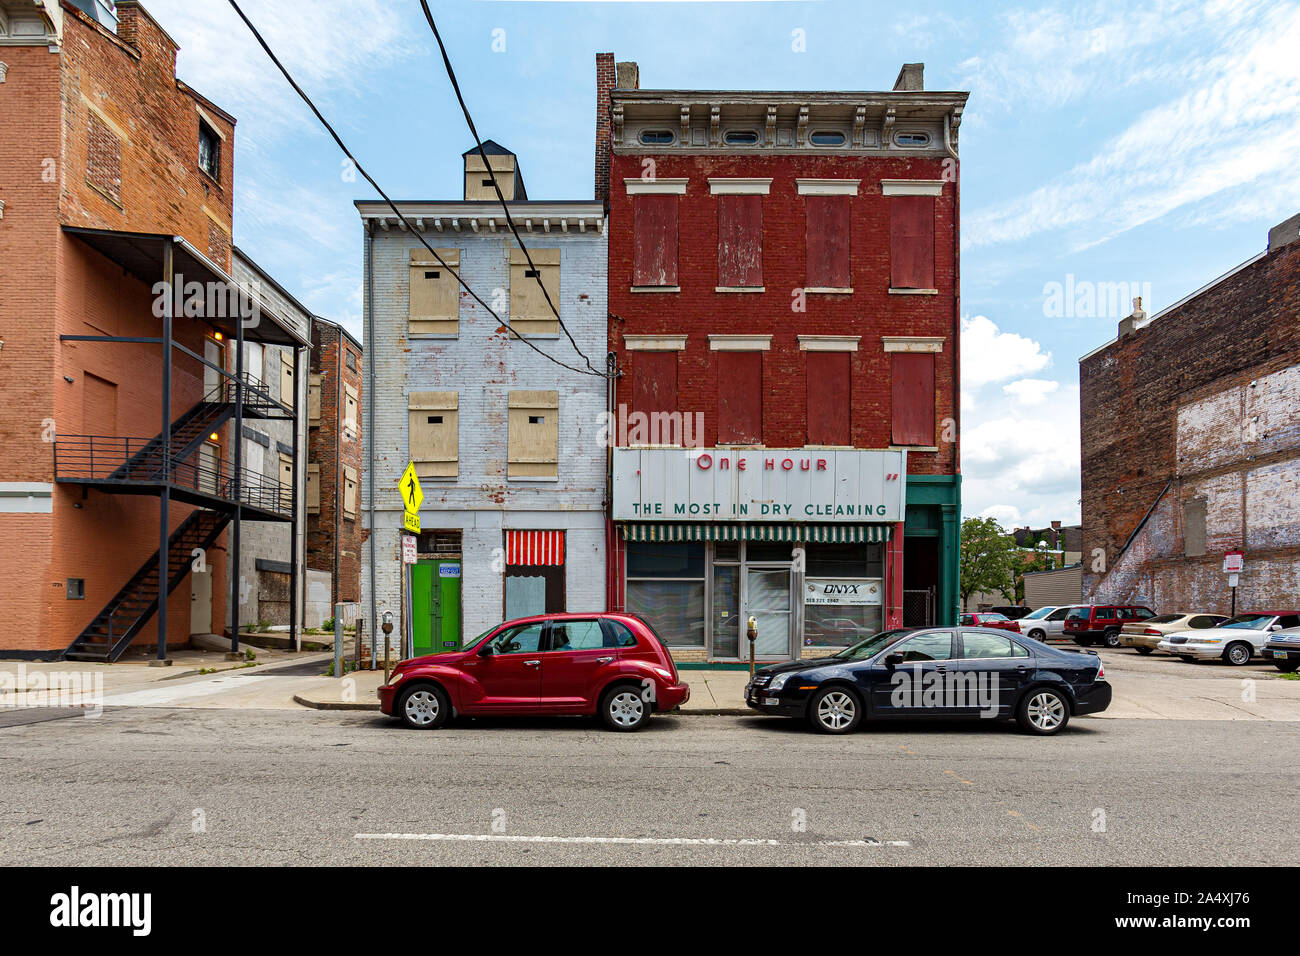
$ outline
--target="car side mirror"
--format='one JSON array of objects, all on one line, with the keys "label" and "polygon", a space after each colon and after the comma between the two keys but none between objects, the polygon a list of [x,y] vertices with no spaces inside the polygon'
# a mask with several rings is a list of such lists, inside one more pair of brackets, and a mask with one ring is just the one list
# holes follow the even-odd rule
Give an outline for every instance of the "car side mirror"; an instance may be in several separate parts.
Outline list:
[{"label": "car side mirror", "polygon": [[478,656],[484,658],[489,657],[494,653],[490,643],[485,642],[478,652]]},{"label": "car side mirror", "polygon": [[1274,624],[1269,627],[1270,632],[1275,632],[1283,630],[1282,626],[1279,624]]},{"label": "car side mirror", "polygon": [[904,661],[903,654],[895,652],[887,655],[884,661],[885,666],[892,669],[902,664]]}]

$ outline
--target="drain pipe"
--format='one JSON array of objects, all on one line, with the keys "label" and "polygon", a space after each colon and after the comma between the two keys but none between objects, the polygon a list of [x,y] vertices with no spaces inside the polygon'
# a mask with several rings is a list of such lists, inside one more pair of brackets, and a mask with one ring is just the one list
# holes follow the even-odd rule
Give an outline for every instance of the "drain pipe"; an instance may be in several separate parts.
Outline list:
[{"label": "drain pipe", "polygon": [[[371,626],[371,635],[381,634],[378,624],[376,587],[374,462],[375,410],[375,360],[373,298],[373,231],[370,225],[366,224],[365,278],[366,282],[366,296],[363,320],[364,324],[366,374],[368,383],[366,399],[367,422],[365,443],[367,459],[368,535]],[[375,667],[375,656],[372,654],[371,667]],[[387,648],[387,635],[385,635],[385,651]]]}]

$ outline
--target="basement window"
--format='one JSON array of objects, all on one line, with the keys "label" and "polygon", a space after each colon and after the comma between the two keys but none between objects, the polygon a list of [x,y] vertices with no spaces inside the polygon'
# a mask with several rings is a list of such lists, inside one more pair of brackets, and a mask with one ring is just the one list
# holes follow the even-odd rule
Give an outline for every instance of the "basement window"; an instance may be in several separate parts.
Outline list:
[{"label": "basement window", "polygon": [[69,600],[84,600],[85,596],[84,579],[72,578],[68,578],[66,584],[66,598]]},{"label": "basement window", "polygon": [[813,131],[810,137],[810,142],[816,146],[843,146],[846,142],[846,137],[844,133],[836,131],[826,130]]},{"label": "basement window", "polygon": [[668,130],[644,130],[639,135],[639,141],[644,145],[672,145],[675,141],[675,137],[672,131]]}]

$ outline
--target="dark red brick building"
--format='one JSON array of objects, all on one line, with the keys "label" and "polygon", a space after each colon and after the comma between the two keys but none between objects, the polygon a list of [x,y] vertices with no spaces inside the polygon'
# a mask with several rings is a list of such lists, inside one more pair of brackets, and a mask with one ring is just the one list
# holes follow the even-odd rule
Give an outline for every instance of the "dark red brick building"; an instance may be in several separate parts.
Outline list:
[{"label": "dark red brick building", "polygon": [[875,627],[955,620],[959,512],[959,281],[957,132],[967,94],[923,91],[922,64],[907,64],[887,93],[640,90],[637,65],[597,56],[596,190],[608,204],[610,343],[621,371],[614,391],[609,605],[650,616],[681,659],[723,659],[748,656],[743,621],[758,618],[758,656],[774,658],[827,653]]},{"label": "dark red brick building", "polygon": [[1233,596],[1223,566],[1226,551],[1246,552],[1236,603],[1239,610],[1300,607],[1300,352],[1300,215],[1270,229],[1266,250],[1150,318],[1139,307],[1120,323],[1118,337],[1080,360],[1084,600],[1144,603],[1160,613],[1186,611],[1229,613]]}]

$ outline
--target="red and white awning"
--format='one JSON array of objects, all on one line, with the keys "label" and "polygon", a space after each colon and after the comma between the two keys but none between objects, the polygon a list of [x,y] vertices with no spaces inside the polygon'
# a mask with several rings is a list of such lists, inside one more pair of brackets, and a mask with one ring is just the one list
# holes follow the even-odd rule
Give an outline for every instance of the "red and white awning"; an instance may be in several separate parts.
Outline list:
[{"label": "red and white awning", "polygon": [[506,531],[506,565],[527,566],[547,565],[556,566],[564,566],[564,531]]}]

